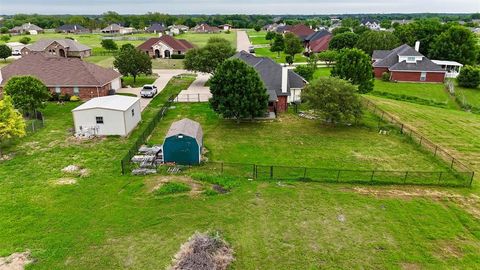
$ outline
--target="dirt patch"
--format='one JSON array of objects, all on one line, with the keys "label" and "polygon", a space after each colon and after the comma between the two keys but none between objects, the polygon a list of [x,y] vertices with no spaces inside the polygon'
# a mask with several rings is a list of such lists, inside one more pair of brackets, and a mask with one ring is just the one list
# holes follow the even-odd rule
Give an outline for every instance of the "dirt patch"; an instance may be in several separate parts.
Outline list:
[{"label": "dirt patch", "polygon": [[463,257],[463,252],[459,246],[459,244],[455,243],[458,241],[439,241],[437,245],[436,245],[438,249],[437,254],[438,255],[443,258],[459,258]]},{"label": "dirt patch", "polygon": [[181,246],[179,252],[174,257],[172,265],[169,269],[174,270],[211,270],[209,269],[223,270],[227,269],[230,264],[234,261],[233,253],[233,249],[220,237],[218,233],[213,235],[199,233],[195,233],[188,241]]},{"label": "dirt patch", "polygon": [[414,263],[413,263],[401,263],[400,266],[401,269],[404,270],[419,270],[423,268],[418,264]]},{"label": "dirt patch", "polygon": [[214,184],[212,187],[212,189],[216,191],[217,193],[221,194],[225,194],[229,192],[229,190],[219,185]]},{"label": "dirt patch", "polygon": [[202,184],[194,180],[190,177],[186,176],[164,176],[160,175],[150,179],[146,181],[147,190],[149,193],[153,192],[157,190],[163,185],[166,183],[171,182],[176,182],[183,183],[189,186],[192,189],[189,191],[189,195],[193,196],[197,196],[203,192],[203,188]]},{"label": "dirt patch", "polygon": [[376,196],[377,197],[389,197],[405,199],[420,198],[427,198],[432,199],[438,201],[448,201],[453,202],[480,220],[480,197],[474,194],[467,196],[462,195],[450,192],[436,190],[425,188],[413,188],[409,187],[401,188],[380,188],[358,187],[354,187],[353,190],[359,194]]},{"label": "dirt patch", "polygon": [[56,186],[57,185],[73,185],[77,183],[77,180],[73,178],[61,178],[55,181]]},{"label": "dirt patch", "polygon": [[26,267],[24,266],[33,262],[33,261],[30,257],[30,253],[31,252],[28,251],[21,253],[14,253],[7,257],[0,257],[0,270],[22,270]]},{"label": "dirt patch", "polygon": [[80,167],[81,166],[75,165],[68,165],[61,170],[63,173],[72,174],[76,175],[80,177],[86,177],[90,175],[90,171],[88,169]]}]

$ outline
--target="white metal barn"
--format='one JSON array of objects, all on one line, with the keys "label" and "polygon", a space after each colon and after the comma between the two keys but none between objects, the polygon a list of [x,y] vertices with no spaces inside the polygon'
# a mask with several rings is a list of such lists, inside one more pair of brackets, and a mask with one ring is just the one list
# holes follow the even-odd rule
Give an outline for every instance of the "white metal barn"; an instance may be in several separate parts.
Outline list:
[{"label": "white metal barn", "polygon": [[136,97],[132,97],[117,95],[111,95],[113,96],[98,97],[90,100],[72,110],[75,128],[75,132],[77,136],[89,137],[95,135],[101,136],[108,135],[114,135],[127,136],[137,125],[141,120],[141,114],[140,99]]}]

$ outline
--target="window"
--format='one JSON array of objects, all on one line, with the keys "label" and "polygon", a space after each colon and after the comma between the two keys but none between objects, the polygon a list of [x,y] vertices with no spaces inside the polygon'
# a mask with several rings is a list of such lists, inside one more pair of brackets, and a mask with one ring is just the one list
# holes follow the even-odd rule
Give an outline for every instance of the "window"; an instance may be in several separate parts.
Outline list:
[{"label": "window", "polygon": [[61,92],[61,88],[57,86],[56,88],[55,86],[55,93],[60,94]]},{"label": "window", "polygon": [[133,108],[131,111],[132,117],[135,116],[135,112]]},{"label": "window", "polygon": [[415,62],[415,57],[413,56],[408,56],[407,58],[407,62]]},{"label": "window", "polygon": [[97,115],[96,119],[96,123],[99,124],[104,124],[104,122],[103,117],[100,116],[99,118]]},{"label": "window", "polygon": [[420,81],[426,81],[427,72],[426,74],[426,72],[422,72],[420,77]]},{"label": "window", "polygon": [[78,95],[79,93],[79,87],[74,87],[73,90],[74,95]]}]

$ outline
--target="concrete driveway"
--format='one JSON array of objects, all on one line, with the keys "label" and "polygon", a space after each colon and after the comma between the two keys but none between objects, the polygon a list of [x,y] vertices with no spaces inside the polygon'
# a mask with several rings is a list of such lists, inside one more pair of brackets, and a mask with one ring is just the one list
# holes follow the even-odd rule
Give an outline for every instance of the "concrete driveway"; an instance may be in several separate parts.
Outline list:
[{"label": "concrete driveway", "polygon": [[206,82],[210,79],[211,74],[197,73],[197,77],[195,81],[190,85],[188,89],[181,91],[177,97],[176,102],[206,102],[210,99],[212,95],[211,95],[209,87],[205,87]]},{"label": "concrete driveway", "polygon": [[[160,93],[165,87],[172,77],[176,76],[177,75],[185,73],[189,73],[188,71],[179,69],[156,69],[151,71],[154,73],[154,74],[158,74],[158,76],[159,76],[153,84],[158,87],[158,93]],[[141,98],[140,103],[142,112],[147,106],[151,102],[152,98],[144,98],[140,97],[140,93],[141,87],[138,88],[122,88],[116,91],[118,93],[126,93],[135,94],[136,96]]]},{"label": "concrete driveway", "polygon": [[238,30],[237,33],[237,51],[244,51],[249,52],[249,46],[251,46],[251,43],[247,34],[246,31],[242,30]]}]

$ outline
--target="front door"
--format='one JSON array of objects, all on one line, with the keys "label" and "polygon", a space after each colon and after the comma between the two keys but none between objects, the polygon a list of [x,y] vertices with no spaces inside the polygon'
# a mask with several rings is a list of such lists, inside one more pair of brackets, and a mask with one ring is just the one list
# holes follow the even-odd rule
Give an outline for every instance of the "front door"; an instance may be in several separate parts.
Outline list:
[{"label": "front door", "polygon": [[170,58],[171,53],[170,52],[169,50],[165,50],[164,54],[165,56],[165,58]]},{"label": "front door", "polygon": [[155,51],[155,57],[157,58],[161,58],[160,52],[157,48]]}]

